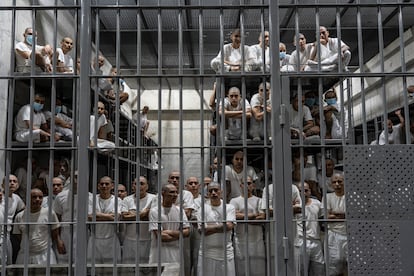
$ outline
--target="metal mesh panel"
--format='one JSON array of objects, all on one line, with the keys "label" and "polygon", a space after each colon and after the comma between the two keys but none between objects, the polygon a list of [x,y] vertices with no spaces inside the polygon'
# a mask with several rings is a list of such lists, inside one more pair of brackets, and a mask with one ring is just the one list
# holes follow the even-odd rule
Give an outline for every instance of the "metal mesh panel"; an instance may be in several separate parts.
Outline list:
[{"label": "metal mesh panel", "polygon": [[389,146],[344,146],[344,169],[346,178],[348,243],[349,251],[349,271],[351,275],[410,275],[408,271],[412,270],[412,263],[405,257],[413,245],[409,232],[413,224],[414,207],[412,182],[413,176],[412,166],[414,159],[412,155],[413,147],[406,145],[393,145]]}]

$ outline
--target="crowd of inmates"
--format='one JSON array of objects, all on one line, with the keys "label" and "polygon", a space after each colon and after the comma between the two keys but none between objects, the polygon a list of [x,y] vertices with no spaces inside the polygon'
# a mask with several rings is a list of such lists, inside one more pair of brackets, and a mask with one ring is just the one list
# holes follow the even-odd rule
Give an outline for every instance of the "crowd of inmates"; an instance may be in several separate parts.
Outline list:
[{"label": "crowd of inmates", "polygon": [[[160,263],[180,264],[186,275],[246,275],[249,268],[249,275],[273,275],[274,267],[274,219],[277,223],[274,196],[283,191],[280,183],[272,183],[271,171],[272,161],[268,166],[268,180],[263,180],[262,176],[251,166],[244,167],[245,156],[243,151],[235,151],[229,164],[222,165],[215,157],[211,170],[203,180],[198,178],[199,173],[182,179],[179,170],[171,171],[165,181],[158,187],[160,193],[149,193],[154,188],[145,176],[138,177],[129,184],[115,183],[110,176],[99,177],[95,192],[82,197],[88,201],[88,221],[92,222],[88,229],[89,237],[87,245],[88,262],[99,264],[131,264],[148,265]],[[76,249],[76,213],[78,201],[78,172],[70,168],[70,160],[64,158],[55,160],[53,172],[38,168],[35,161],[31,162],[31,176],[24,164],[3,180],[1,208],[0,214],[7,222],[2,234],[2,250],[6,250],[6,263],[25,264],[24,254],[28,255],[28,264],[66,264],[74,262]],[[347,247],[345,217],[344,173],[335,169],[334,160],[326,159],[326,174],[322,176],[316,167],[311,165],[297,154],[292,154],[292,209],[294,238],[294,253],[297,275],[303,275],[306,268],[311,275],[324,275],[326,268],[330,275],[341,275],[346,271],[347,257]],[[306,181],[301,182],[301,174]],[[301,163],[307,165],[301,169]],[[325,200],[327,209],[323,208]]]},{"label": "crowd of inmates", "polygon": [[[183,179],[178,169],[170,172],[154,194],[149,192],[151,185],[145,176],[136,177],[131,183],[117,183],[109,176],[103,176],[94,184],[96,192],[83,197],[88,199],[88,221],[94,222],[88,228],[89,238],[87,246],[88,262],[99,264],[149,264],[166,263],[181,264],[185,275],[274,275],[274,259],[275,249],[274,230],[276,195],[281,192],[281,183],[275,183],[271,175],[272,161],[268,165],[268,179],[263,180],[253,167],[244,165],[246,157],[243,151],[236,151],[228,164],[221,164],[216,157],[205,179],[199,179],[199,171]],[[77,171],[70,168],[70,159],[55,159],[52,172],[37,168],[34,160],[26,159],[14,173],[4,177],[1,191],[0,218],[8,223],[2,228],[2,247],[7,264],[67,264],[75,261],[76,244]],[[344,173],[335,169],[335,159],[326,158],[324,171],[295,151],[292,155],[292,193],[292,205],[295,269],[298,275],[322,275],[344,275],[347,270],[347,241],[345,217]],[[225,120],[224,141],[249,139],[260,141],[269,137],[271,123],[272,93],[270,81],[263,80],[249,99],[243,98],[239,87],[233,86],[226,89],[224,99],[217,98],[215,86],[210,104]],[[291,93],[291,105],[289,109],[291,138],[319,136],[323,133],[326,139],[338,139],[347,134],[341,121],[342,113],[336,90],[332,87],[323,92],[322,99],[315,90],[303,94]],[[293,40],[296,50],[287,55],[285,44],[280,43],[278,54],[281,72],[304,71],[328,72],[335,70],[347,72],[351,54],[347,45],[337,38],[331,38],[326,27],[320,26],[317,41],[308,44],[303,33],[296,34]],[[72,141],[72,119],[63,110],[62,99],[55,98],[55,113],[43,110],[46,98],[43,94],[35,93],[33,102],[21,107],[15,118],[15,139],[19,142],[44,142],[54,140]],[[55,51],[50,45],[38,46],[32,28],[26,28],[23,41],[16,44],[16,71],[24,73],[36,71],[70,74],[80,73],[80,60],[74,65],[70,52],[74,42],[68,37],[63,38]],[[242,47],[240,30],[236,29],[231,34],[231,43],[225,45],[211,62],[211,68],[218,74],[229,72],[270,72],[270,32],[261,32],[256,45]],[[97,102],[97,109],[90,118],[90,144],[103,143],[102,148],[112,147],[114,129],[106,106],[124,102],[129,98],[123,87],[126,83],[117,76],[116,68],[112,68],[109,74],[115,78],[100,78],[92,88],[103,99]],[[148,135],[148,106],[145,106],[137,119],[144,137]],[[91,63],[91,71],[98,75],[106,60],[99,54]],[[401,112],[397,111],[401,126],[404,121]],[[217,136],[217,127],[213,126],[210,133]],[[31,176],[27,171],[27,162],[31,162]],[[321,109],[325,126],[321,127]],[[391,121],[388,132],[395,130]],[[243,117],[248,120],[247,126],[243,126]],[[50,132],[53,121],[55,133]],[[397,139],[389,133],[388,139]]]}]

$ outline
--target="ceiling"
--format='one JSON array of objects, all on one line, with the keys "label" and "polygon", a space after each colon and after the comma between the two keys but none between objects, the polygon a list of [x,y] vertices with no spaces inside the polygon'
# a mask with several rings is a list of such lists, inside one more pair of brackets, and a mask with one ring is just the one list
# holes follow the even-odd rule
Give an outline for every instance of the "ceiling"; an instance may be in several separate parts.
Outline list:
[{"label": "ceiling", "polygon": [[[115,0],[92,0],[93,19],[100,22],[93,22],[93,40],[110,63],[116,65],[116,57],[119,56],[119,66],[130,87],[138,88],[137,78],[130,78],[126,76],[139,74],[143,76],[140,80],[141,89],[156,89],[160,87],[158,75],[164,75],[161,83],[163,89],[177,89],[182,85],[186,89],[200,89],[201,79],[197,75],[209,75],[203,81],[206,89],[210,89],[214,74],[210,66],[210,61],[219,52],[221,36],[227,44],[232,29],[241,27],[242,20],[245,35],[243,40],[246,45],[256,44],[261,29],[269,29],[268,9],[261,9],[260,3],[266,3],[270,0],[157,0],[162,9],[156,9],[157,2],[153,0],[140,1],[132,0],[118,0],[120,9],[116,9]],[[379,52],[379,38],[378,23],[382,25],[384,47],[399,36],[399,7],[392,1],[382,1],[379,9],[372,0],[346,1],[316,1],[319,7],[312,5],[315,1],[279,0],[279,12],[280,40],[286,44],[289,53],[295,49],[292,42],[296,29],[304,34],[309,42],[313,42],[317,24],[327,26],[332,37],[337,37],[337,27],[340,23],[341,39],[351,47],[352,57],[350,70],[359,68],[359,57],[361,56],[365,62]],[[414,1],[400,1],[402,9],[402,26],[404,30],[414,25]],[[360,15],[361,37],[362,52],[358,52],[358,11]],[[185,74],[181,81],[176,76],[180,73]],[[175,7],[179,5],[187,7],[180,10]],[[182,63],[179,62],[179,55],[182,55]],[[243,1],[243,9],[238,8]],[[182,37],[178,36],[182,28]],[[355,2],[361,3],[358,8]]]}]

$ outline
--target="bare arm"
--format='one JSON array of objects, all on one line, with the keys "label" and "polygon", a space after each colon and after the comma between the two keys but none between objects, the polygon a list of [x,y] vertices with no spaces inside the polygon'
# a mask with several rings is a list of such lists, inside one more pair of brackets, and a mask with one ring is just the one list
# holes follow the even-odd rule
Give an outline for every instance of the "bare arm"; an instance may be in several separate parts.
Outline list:
[{"label": "bare arm", "polygon": [[[248,213],[248,215],[247,219],[250,220],[261,220],[265,219],[265,214],[263,213],[258,214],[256,213]],[[240,211],[236,211],[236,219],[238,220],[242,220],[246,217],[245,216],[244,212]],[[261,222],[249,222],[249,224],[255,224],[253,225],[261,224]],[[244,221],[240,222],[243,223],[243,222]]]},{"label": "bare arm", "polygon": [[30,59],[31,55],[31,51],[22,51],[18,49],[15,49],[17,54],[18,54],[24,58],[26,59]]},{"label": "bare arm", "polygon": [[[136,210],[129,210],[131,211],[123,212],[122,215],[122,220],[129,221],[135,221],[136,219],[136,214],[137,214]],[[149,213],[150,209],[148,208],[146,208],[139,212],[140,220],[143,221],[148,221],[149,219]]]},{"label": "bare arm", "polygon": [[259,106],[254,106],[251,110],[252,114],[257,121],[262,121],[264,116],[263,105]]},{"label": "bare arm", "polygon": [[[96,215],[96,221],[113,221],[115,217],[115,214],[113,213],[105,213],[97,212]],[[88,215],[88,220],[91,221],[93,217],[93,215],[91,214]]]},{"label": "bare arm", "polygon": [[303,131],[305,132],[309,129],[314,126],[314,124],[313,120],[308,120],[310,121],[306,121],[305,126],[304,124]]},{"label": "bare arm", "polygon": [[252,115],[251,108],[246,108],[246,119],[250,119],[250,118]]},{"label": "bare arm", "polygon": [[216,106],[216,82],[214,82],[213,87],[213,92],[210,97],[209,101],[209,105],[211,109],[215,110]]},{"label": "bare arm", "polygon": [[71,124],[56,116],[55,117],[55,124],[62,127],[67,128],[71,128]]},{"label": "bare arm", "polygon": [[185,211],[185,213],[187,217],[187,219],[190,219],[191,218],[191,214],[193,209],[189,208],[186,208]]},{"label": "bare arm", "polygon": [[396,112],[395,110],[395,115],[397,115],[399,119],[401,126],[404,126],[404,118],[401,114],[401,110],[397,110]]},{"label": "bare arm", "polygon": [[345,213],[338,212],[334,212],[331,210],[329,210],[328,215],[328,219],[345,219]]},{"label": "bare arm", "polygon": [[122,212],[121,215],[121,220],[128,221],[132,221],[136,220],[136,211],[134,210],[129,210],[131,211]]},{"label": "bare arm", "polygon": [[[171,242],[179,239],[181,232],[180,230],[161,230],[161,240],[164,242]],[[188,237],[190,233],[189,229],[191,228],[187,227],[182,230],[183,237]],[[158,238],[158,231],[155,230],[153,231],[156,237]]]},{"label": "bare arm", "polygon": [[[225,118],[241,118],[243,113],[243,111],[242,110],[238,111],[230,111],[226,109],[224,109],[224,112]],[[220,105],[219,114],[221,115],[223,111],[222,107]]]},{"label": "bare arm", "polygon": [[208,225],[210,224],[205,225],[205,227],[204,232],[206,236],[217,233],[223,233],[225,229],[225,231],[230,231],[234,228],[234,224],[231,222],[227,222],[224,230],[223,225],[224,224],[218,224]]},{"label": "bare arm", "polygon": [[57,228],[52,230],[52,239],[55,243],[59,254],[65,254],[66,252],[65,246],[63,240],[61,240],[60,235],[60,228]]}]

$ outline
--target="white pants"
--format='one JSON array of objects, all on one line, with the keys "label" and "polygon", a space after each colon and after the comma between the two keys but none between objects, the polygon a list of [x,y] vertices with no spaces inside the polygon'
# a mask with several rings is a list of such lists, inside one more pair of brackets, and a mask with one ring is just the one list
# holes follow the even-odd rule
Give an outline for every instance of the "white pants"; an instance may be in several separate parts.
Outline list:
[{"label": "white pants", "polygon": [[305,256],[302,251],[304,250],[303,245],[303,239],[298,237],[295,241],[294,253],[295,261],[295,265],[296,275],[304,275],[304,265],[306,262],[309,274],[309,276],[325,275],[324,270],[324,257],[322,249],[322,245],[320,240],[316,240],[308,239],[306,241],[306,251]]},{"label": "white pants", "polygon": [[[235,270],[235,268],[234,259],[228,259],[226,260],[227,264],[226,271],[225,270],[225,261],[223,260],[217,260],[210,258],[203,258],[203,256],[199,255],[198,266],[198,267],[197,271],[198,275],[209,276],[222,276],[220,275],[234,276],[236,275]],[[203,267],[204,265],[205,269],[203,271]]]},{"label": "white pants", "polygon": [[347,270],[347,257],[348,253],[347,242],[347,236],[333,231],[328,231],[328,246],[329,262],[328,267],[329,271],[329,275],[340,275]]},{"label": "white pants", "polygon": [[[117,263],[121,261],[121,250],[119,240],[116,236],[115,237],[105,238],[95,238],[94,243],[95,241],[95,249],[93,246],[93,240],[92,242],[93,237],[89,237],[88,248],[88,261],[91,261],[93,250],[94,249],[94,256],[96,264],[103,264],[108,263],[112,264],[114,261],[114,259],[117,259]],[[114,247],[114,238],[115,238],[115,250]]]},{"label": "white pants", "polygon": [[[125,239],[123,245],[122,259],[122,263],[126,263],[127,264],[131,263],[135,263],[135,259],[137,246],[137,241],[126,238]],[[145,264],[149,263],[149,254],[150,250],[151,240],[141,240],[143,241],[139,241],[139,248],[138,246],[139,253],[139,257],[138,259],[140,264]]]},{"label": "white pants", "polygon": [[[38,253],[30,253],[29,255],[28,264],[32,264],[47,265],[47,256],[48,254],[47,249],[43,251]],[[24,262],[24,251],[23,253],[24,248],[21,248],[18,254],[16,262],[18,264],[23,264]],[[55,254],[51,247],[50,252],[50,264],[55,264],[57,263]]]},{"label": "white pants", "polygon": [[[20,131],[15,134],[16,138],[16,141],[21,142],[29,142],[30,132],[29,130],[23,130],[25,131]],[[33,135],[32,135],[34,144],[35,143],[39,143],[40,141],[40,135],[41,129],[37,129],[32,131]]]}]

